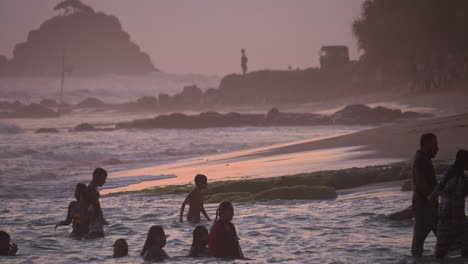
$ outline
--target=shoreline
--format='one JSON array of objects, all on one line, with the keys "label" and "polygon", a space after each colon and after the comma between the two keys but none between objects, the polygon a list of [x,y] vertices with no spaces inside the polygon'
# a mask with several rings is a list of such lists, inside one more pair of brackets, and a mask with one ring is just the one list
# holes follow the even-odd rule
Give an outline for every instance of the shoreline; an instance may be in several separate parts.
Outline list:
[{"label": "shoreline", "polygon": [[129,177],[145,175],[173,175],[177,177],[145,181],[123,187],[102,190],[103,194],[128,191],[137,191],[158,186],[183,185],[192,183],[194,175],[201,173],[207,175],[210,181],[243,180],[259,178],[267,178],[301,174],[312,172],[342,170],[348,168],[376,165],[386,165],[410,160],[418,148],[419,137],[422,133],[433,132],[438,136],[440,150],[435,159],[440,162],[450,162],[454,157],[457,150],[461,148],[468,149],[468,142],[465,137],[468,133],[468,113],[408,122],[402,122],[342,135],[311,140],[306,140],[273,146],[195,158],[170,164],[149,167],[113,173],[112,178]]}]

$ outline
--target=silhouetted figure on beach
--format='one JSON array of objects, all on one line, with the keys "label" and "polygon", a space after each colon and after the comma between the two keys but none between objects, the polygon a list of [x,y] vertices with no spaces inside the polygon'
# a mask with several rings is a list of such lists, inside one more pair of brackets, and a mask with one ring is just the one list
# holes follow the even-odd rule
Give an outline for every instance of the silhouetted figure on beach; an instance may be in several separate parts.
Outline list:
[{"label": "silhouetted figure on beach", "polygon": [[218,258],[236,259],[240,259],[244,258],[241,248],[239,244],[237,233],[234,224],[231,222],[233,218],[234,214],[234,210],[232,204],[229,202],[222,202],[219,206],[216,213],[216,217],[215,221],[210,230],[209,239],[209,248],[213,255]]},{"label": "silhouetted figure on beach", "polygon": [[113,258],[117,258],[124,257],[128,255],[128,245],[126,240],[124,239],[117,239],[114,244],[113,247]]},{"label": "silhouetted figure on beach", "polygon": [[209,233],[206,227],[200,225],[195,228],[193,232],[193,240],[191,248],[190,247],[189,257],[208,257],[212,256],[212,255],[207,246],[208,246]]},{"label": "silhouetted figure on beach", "polygon": [[84,200],[83,202],[87,204],[87,218],[89,225],[89,231],[86,235],[87,238],[95,238],[104,237],[104,231],[103,226],[108,224],[103,215],[99,199],[100,199],[100,194],[98,188],[103,186],[105,184],[107,177],[107,172],[101,168],[94,169],[92,181],[88,185],[87,189],[83,193]]},{"label": "silhouetted figure on beach", "polygon": [[432,133],[422,134],[420,141],[420,148],[416,153],[414,158],[412,171],[413,183],[413,193],[412,204],[415,216],[413,236],[411,252],[413,256],[419,257],[423,254],[424,241],[431,230],[437,237],[437,214],[438,202],[434,199],[430,199],[430,195],[434,190],[437,184],[434,167],[433,168],[432,160],[438,152],[438,145],[436,136]]},{"label": "silhouetted figure on beach", "polygon": [[9,234],[7,232],[0,230],[0,256],[16,256],[16,252],[18,251],[18,248],[16,244],[15,243],[11,243],[11,239]]},{"label": "silhouetted figure on beach", "polygon": [[202,213],[208,221],[211,221],[205,210],[203,203],[203,196],[201,191],[207,187],[207,176],[200,174],[196,175],[194,180],[196,185],[195,189],[190,192],[185,199],[182,204],[180,212],[180,216],[179,221],[183,223],[183,215],[186,204],[189,204],[189,211],[187,215],[187,221],[192,223],[196,223],[200,222],[200,213]]},{"label": "silhouetted figure on beach", "polygon": [[169,257],[163,249],[166,244],[166,236],[164,231],[161,226],[154,225],[149,229],[145,243],[143,248],[140,254],[144,259],[146,261],[162,261]]},{"label": "silhouetted figure on beach", "polygon": [[89,232],[88,225],[84,220],[82,214],[82,208],[80,207],[81,193],[87,189],[86,185],[82,183],[78,183],[75,188],[74,194],[76,201],[72,201],[69,205],[66,219],[57,223],[55,226],[54,230],[56,230],[58,226],[62,225],[66,226],[72,223],[72,231],[70,235],[75,238],[79,238]]},{"label": "silhouetted figure on beach", "polygon": [[438,258],[444,258],[452,246],[456,246],[458,241],[461,248],[463,257],[468,257],[468,225],[465,213],[465,198],[468,194],[468,186],[467,177],[463,171],[468,170],[468,151],[464,150],[459,150],[456,155],[456,161],[446,172],[433,194],[435,200],[440,193],[441,198],[441,202],[439,206],[438,214],[437,239],[435,255]]},{"label": "silhouetted figure on beach", "polygon": [[242,56],[241,57],[241,63],[242,73],[245,75],[247,72],[247,64],[248,60],[246,55],[245,54],[245,50],[243,49],[241,49]]}]

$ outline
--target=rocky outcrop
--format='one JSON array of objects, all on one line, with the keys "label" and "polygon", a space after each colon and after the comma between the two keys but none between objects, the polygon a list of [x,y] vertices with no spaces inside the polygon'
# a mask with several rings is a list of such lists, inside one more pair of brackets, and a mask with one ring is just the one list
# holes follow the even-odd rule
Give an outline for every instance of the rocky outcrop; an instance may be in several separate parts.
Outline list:
[{"label": "rocky outcrop", "polygon": [[405,119],[426,117],[430,116],[430,115],[413,112],[403,112],[398,109],[391,109],[379,106],[372,108],[368,106],[359,104],[355,104],[353,105],[348,105],[343,109],[333,114],[330,118],[331,123],[337,124],[350,125],[364,125],[371,124],[388,123],[396,121],[400,119]]},{"label": "rocky outcrop", "polygon": [[196,128],[219,127],[258,126],[301,126],[324,125],[338,124],[349,125],[378,124],[391,122],[402,119],[426,117],[428,115],[416,113],[404,113],[399,110],[394,110],[381,107],[371,108],[364,105],[350,105],[330,116],[305,113],[283,113],[275,108],[271,109],[266,115],[258,114],[251,114],[231,113],[223,114],[215,112],[208,112],[197,115],[188,115],[177,113],[167,115],[163,115],[149,119],[141,119],[128,122],[117,123],[115,129],[132,128]]},{"label": "rocky outcrop", "polygon": [[55,128],[40,128],[36,130],[35,133],[58,133],[59,131]]},{"label": "rocky outcrop", "polygon": [[106,104],[102,101],[100,99],[94,98],[86,98],[75,106],[77,108],[101,108],[106,106]]},{"label": "rocky outcrop", "polygon": [[128,122],[116,123],[116,129],[129,128],[196,128],[219,127],[246,126],[252,126],[261,125],[264,119],[264,115],[260,114],[244,114],[234,113],[222,114],[215,112],[209,112],[205,113],[202,113],[198,115],[191,115],[191,116],[178,113],[167,115],[163,115],[150,119],[141,119]]},{"label": "rocky outcrop", "polygon": [[[148,55],[142,52],[138,46],[130,40],[130,36],[124,31],[117,17],[95,12],[90,8],[83,8],[83,4],[76,0],[71,1],[65,1],[71,9],[44,22],[38,29],[30,31],[26,41],[15,46],[13,53],[13,58],[4,63],[0,58],[0,74],[5,75],[27,76],[46,75],[58,76],[62,71],[63,60],[66,72],[71,72],[75,75],[94,75],[111,73],[118,74],[135,74],[156,71]],[[76,2],[82,5],[75,6]]]}]

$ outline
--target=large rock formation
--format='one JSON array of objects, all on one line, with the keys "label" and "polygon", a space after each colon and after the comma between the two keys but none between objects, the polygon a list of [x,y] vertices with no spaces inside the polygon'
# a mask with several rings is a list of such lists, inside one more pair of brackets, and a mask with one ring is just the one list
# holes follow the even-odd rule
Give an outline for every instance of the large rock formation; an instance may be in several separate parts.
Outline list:
[{"label": "large rock formation", "polygon": [[54,17],[44,22],[39,29],[30,31],[26,42],[20,43],[15,46],[13,53],[13,58],[6,62],[0,57],[0,74],[7,75],[33,76],[38,75],[60,75],[64,64],[66,71],[71,72],[75,75],[93,75],[110,73],[121,74],[133,74],[156,71],[148,55],[142,52],[136,44],[130,41],[130,36],[123,30],[117,17],[95,12],[93,9],[83,4],[78,0],[66,0],[58,4],[55,9],[64,10],[63,14]]}]

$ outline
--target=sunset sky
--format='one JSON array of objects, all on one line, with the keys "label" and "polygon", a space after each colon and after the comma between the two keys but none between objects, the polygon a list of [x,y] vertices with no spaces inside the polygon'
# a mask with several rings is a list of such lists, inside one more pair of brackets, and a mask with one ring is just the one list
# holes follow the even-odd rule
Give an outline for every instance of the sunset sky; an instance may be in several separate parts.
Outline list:
[{"label": "sunset sky", "polygon": [[[82,0],[96,10],[117,16],[133,41],[139,45],[143,51],[149,54],[155,67],[166,72],[179,73],[198,73],[210,75],[222,75],[240,71],[240,49],[245,47],[249,62],[249,70],[268,69],[287,69],[288,66],[303,68],[318,66],[318,53],[320,46],[334,44],[348,45],[353,59],[358,57],[358,52],[351,28],[352,21],[359,16],[363,0],[140,0],[136,1],[122,0]],[[57,14],[52,8],[59,0],[0,0],[0,54],[11,57],[15,43],[25,41],[29,31],[38,28],[43,21]]]}]

